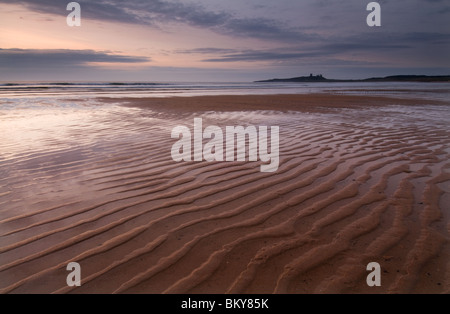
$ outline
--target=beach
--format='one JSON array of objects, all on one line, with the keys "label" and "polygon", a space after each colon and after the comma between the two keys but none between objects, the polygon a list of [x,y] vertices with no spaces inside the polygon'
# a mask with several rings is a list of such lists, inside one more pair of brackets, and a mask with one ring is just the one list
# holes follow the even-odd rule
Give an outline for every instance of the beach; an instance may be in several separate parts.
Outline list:
[{"label": "beach", "polygon": [[[186,97],[128,97],[62,98],[26,107],[5,99],[0,113],[0,293],[373,293],[450,293],[450,100],[391,95],[365,95],[360,91],[358,95],[335,93],[315,93],[274,95],[221,95]],[[260,172],[261,161],[174,161],[170,151],[176,140],[170,134],[175,127],[184,126],[192,130],[195,118],[201,118],[204,126],[279,126],[279,165],[275,172]],[[369,287],[366,282],[369,271],[365,268],[371,261],[381,265],[381,286]],[[72,261],[81,265],[81,286],[67,286],[67,266]]]}]

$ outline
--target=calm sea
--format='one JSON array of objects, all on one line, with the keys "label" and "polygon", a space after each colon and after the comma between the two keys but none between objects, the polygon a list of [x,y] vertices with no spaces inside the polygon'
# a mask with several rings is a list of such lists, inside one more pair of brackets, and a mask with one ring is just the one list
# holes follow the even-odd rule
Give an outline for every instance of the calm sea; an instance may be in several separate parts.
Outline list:
[{"label": "calm sea", "polygon": [[448,100],[450,95],[450,83],[399,83],[387,82],[365,83],[361,82],[343,83],[215,83],[151,82],[42,82],[33,82],[7,83],[0,83],[0,99],[29,98],[69,98],[122,97],[162,97],[185,96],[218,95],[237,95],[292,94],[327,93],[366,95],[384,95],[394,97]]}]

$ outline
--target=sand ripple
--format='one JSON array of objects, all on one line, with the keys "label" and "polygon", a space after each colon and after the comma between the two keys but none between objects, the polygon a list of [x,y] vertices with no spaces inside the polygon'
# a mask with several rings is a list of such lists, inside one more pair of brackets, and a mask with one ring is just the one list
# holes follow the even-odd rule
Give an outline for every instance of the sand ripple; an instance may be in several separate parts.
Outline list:
[{"label": "sand ripple", "polygon": [[[450,292],[450,211],[450,132],[447,106],[435,105],[425,108],[400,104],[391,106],[355,108],[333,107],[303,112],[267,110],[216,112],[159,113],[149,109],[117,107],[70,124],[62,136],[41,135],[37,140],[1,143],[0,176],[0,293],[309,293]],[[176,125],[193,126],[193,117],[202,117],[205,125],[280,125],[280,167],[276,173],[260,173],[258,162],[173,162],[170,155],[171,144],[170,131]],[[73,260],[81,264],[82,270],[82,287],[66,287],[66,265]],[[382,286],[371,288],[366,285],[366,264],[377,261],[382,266]]]}]

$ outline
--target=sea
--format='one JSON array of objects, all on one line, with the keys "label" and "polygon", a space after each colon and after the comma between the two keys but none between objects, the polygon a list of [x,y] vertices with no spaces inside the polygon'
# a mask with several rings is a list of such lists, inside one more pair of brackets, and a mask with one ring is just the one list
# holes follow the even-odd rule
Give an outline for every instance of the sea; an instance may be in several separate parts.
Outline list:
[{"label": "sea", "polygon": [[109,97],[113,98],[128,97],[182,97],[212,95],[254,95],[277,94],[298,94],[327,93],[361,95],[373,95],[408,98],[419,98],[439,100],[446,100],[450,98],[450,83],[391,82],[372,82],[314,83],[296,83],[282,82],[278,83],[270,82],[263,83],[259,82],[220,82],[216,83],[194,82],[0,82],[0,99],[43,98],[86,98]]}]

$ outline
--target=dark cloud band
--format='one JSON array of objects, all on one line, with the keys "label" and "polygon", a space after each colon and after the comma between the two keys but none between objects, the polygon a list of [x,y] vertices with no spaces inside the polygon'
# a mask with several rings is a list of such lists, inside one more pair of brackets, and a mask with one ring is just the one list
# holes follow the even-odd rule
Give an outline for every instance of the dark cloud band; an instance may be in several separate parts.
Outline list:
[{"label": "dark cloud band", "polygon": [[[236,18],[231,12],[220,11],[216,12],[209,10],[198,4],[160,0],[135,0],[131,1],[109,0],[99,0],[97,1],[78,1],[82,8],[82,14],[84,18],[123,23],[141,24],[155,26],[165,23],[181,23],[201,28],[207,28],[218,33],[234,36],[267,39],[279,41],[294,40],[312,40],[314,36],[308,35],[297,29],[293,29],[285,25],[276,19],[262,18]],[[22,1],[6,0],[0,0],[0,3],[11,3],[24,5],[31,10],[42,13],[48,13],[62,15],[67,15],[66,7],[58,0],[26,0]]]},{"label": "dark cloud band", "polygon": [[83,66],[89,63],[138,63],[151,61],[150,58],[144,57],[127,56],[114,54],[107,52],[101,52],[90,50],[77,50],[55,49],[50,50],[44,49],[0,49],[0,67],[9,67],[13,65],[16,67],[28,67],[33,68],[35,67],[46,68],[78,66]]}]

